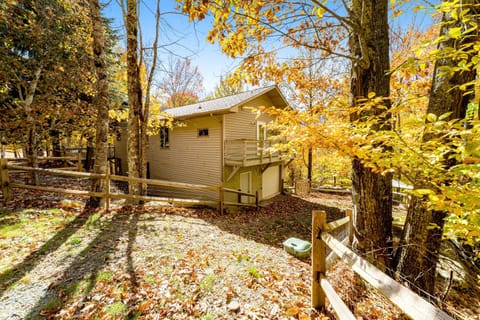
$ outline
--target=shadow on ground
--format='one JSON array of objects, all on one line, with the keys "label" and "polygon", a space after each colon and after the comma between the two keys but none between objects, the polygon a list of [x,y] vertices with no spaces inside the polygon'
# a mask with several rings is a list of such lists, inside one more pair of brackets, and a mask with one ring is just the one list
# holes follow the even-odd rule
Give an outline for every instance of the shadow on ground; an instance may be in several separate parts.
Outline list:
[{"label": "shadow on ground", "polygon": [[311,241],[311,223],[313,210],[321,210],[327,212],[327,222],[333,221],[344,217],[345,213],[337,207],[332,207],[313,202],[307,201],[299,197],[293,196],[280,195],[263,208],[236,212],[221,215],[215,212],[205,213],[200,217],[206,221],[217,226],[223,230],[257,242],[280,248],[284,240],[293,237]]},{"label": "shadow on ground", "polygon": [[[95,286],[99,277],[99,273],[116,250],[119,242],[124,238],[127,242],[127,267],[130,277],[130,286],[129,291],[134,291],[137,284],[132,259],[132,247],[136,236],[137,230],[138,214],[130,207],[125,207],[120,210],[107,221],[103,223],[97,236],[90,242],[88,246],[79,253],[77,257],[70,266],[66,268],[60,278],[50,288],[46,295],[40,299],[38,303],[32,308],[26,319],[41,319],[43,315],[49,318],[55,318],[64,306],[63,303],[68,302],[73,295],[79,293],[86,298]],[[76,311],[84,307],[85,298],[76,307]],[[47,310],[44,309],[48,306]]]},{"label": "shadow on ground", "polygon": [[91,213],[86,211],[84,211],[46,242],[37,250],[31,253],[21,262],[3,272],[0,276],[0,296],[1,298],[9,286],[13,285],[21,279],[28,273],[34,269],[46,256],[55,251],[72,235],[85,225]]}]

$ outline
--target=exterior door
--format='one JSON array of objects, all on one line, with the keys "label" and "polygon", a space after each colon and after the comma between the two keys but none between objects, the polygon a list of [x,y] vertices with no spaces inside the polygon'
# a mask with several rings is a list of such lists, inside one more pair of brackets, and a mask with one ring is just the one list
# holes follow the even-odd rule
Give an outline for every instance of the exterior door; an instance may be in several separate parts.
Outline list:
[{"label": "exterior door", "polygon": [[[245,173],[240,173],[240,189],[242,192],[251,193],[252,191],[252,185],[251,172],[243,172]],[[241,196],[240,201],[242,203],[249,203],[251,198],[252,197],[245,196]]]},{"label": "exterior door", "polygon": [[271,166],[264,171],[262,175],[262,199],[266,199],[274,196],[280,193],[280,166]]}]

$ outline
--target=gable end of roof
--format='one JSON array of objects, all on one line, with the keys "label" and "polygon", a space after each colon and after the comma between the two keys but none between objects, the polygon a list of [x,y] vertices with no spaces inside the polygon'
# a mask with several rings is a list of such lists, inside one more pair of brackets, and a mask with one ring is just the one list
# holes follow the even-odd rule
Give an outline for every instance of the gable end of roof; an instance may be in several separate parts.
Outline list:
[{"label": "gable end of roof", "polygon": [[248,91],[228,96],[210,100],[203,101],[196,103],[184,106],[172,108],[164,110],[175,119],[182,119],[212,114],[221,114],[231,112],[236,112],[234,108],[246,103],[264,94],[268,94],[273,102],[281,104],[275,107],[284,108],[289,105],[283,95],[276,85],[267,87],[255,89]]}]

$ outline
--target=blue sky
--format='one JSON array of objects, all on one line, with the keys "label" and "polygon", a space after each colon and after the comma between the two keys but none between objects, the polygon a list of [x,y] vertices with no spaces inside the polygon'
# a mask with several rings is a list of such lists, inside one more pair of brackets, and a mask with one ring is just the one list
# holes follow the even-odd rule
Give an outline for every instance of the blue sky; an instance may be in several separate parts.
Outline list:
[{"label": "blue sky", "polygon": [[[238,62],[222,54],[218,45],[208,43],[205,39],[212,22],[208,16],[204,21],[193,23],[189,22],[188,17],[179,13],[176,9],[177,3],[173,0],[161,0],[161,6],[162,18],[160,36],[160,44],[171,44],[164,49],[160,50],[160,60],[166,62],[172,54],[182,57],[189,57],[194,65],[198,67],[204,79],[203,83],[206,94],[210,93],[219,81],[220,76],[235,68]],[[144,45],[148,47],[153,42],[155,22],[154,12],[157,0],[141,0],[140,16]],[[422,1],[412,1],[403,6],[406,13],[393,22],[391,27],[399,26],[408,27],[413,24],[423,29],[432,22],[429,14],[421,11],[417,14],[413,14],[413,7]],[[113,27],[120,35],[124,34],[124,28],[121,10],[116,0],[110,0],[108,5],[103,10],[105,17],[114,18]],[[120,45],[126,47],[123,37]]]},{"label": "blue sky", "polygon": [[[211,23],[210,19],[195,24],[190,22],[186,16],[180,14],[175,10],[176,2],[171,0],[161,0],[162,22],[160,36],[160,42],[164,44],[172,44],[159,52],[161,61],[168,61],[169,55],[174,54],[183,57],[189,57],[194,65],[198,67],[204,79],[203,83],[206,94],[210,93],[218,82],[220,77],[234,68],[236,64],[234,60],[224,56],[218,46],[208,43],[205,39]],[[154,11],[156,7],[156,0],[143,0],[140,10],[140,18],[144,44],[147,46],[153,43],[155,23]],[[123,20],[120,8],[117,1],[113,0],[104,8],[103,13],[106,17],[115,19],[112,26],[120,35],[124,34]],[[126,45],[123,36],[120,43],[124,48]]]}]

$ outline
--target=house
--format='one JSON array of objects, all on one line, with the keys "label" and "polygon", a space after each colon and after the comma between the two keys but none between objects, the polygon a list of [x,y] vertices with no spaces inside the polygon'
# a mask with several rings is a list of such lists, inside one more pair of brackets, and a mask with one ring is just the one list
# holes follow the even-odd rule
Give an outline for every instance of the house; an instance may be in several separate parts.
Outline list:
[{"label": "house", "polygon": [[[149,178],[156,179],[213,186],[221,186],[249,193],[258,193],[260,200],[267,199],[279,194],[282,190],[285,155],[274,148],[274,142],[269,139],[268,123],[274,120],[274,116],[258,111],[260,106],[269,107],[285,108],[289,105],[276,85],[224,97],[166,110],[175,119],[173,128],[162,127],[158,135],[150,136],[147,155]],[[219,193],[212,191],[195,191],[156,188],[149,186],[149,193],[162,194],[177,197],[189,197],[219,200]],[[121,158],[123,172],[126,172],[126,136],[124,133],[116,143],[116,156]],[[238,194],[225,192],[225,201],[238,202]],[[241,196],[241,202],[255,202],[254,198]]]}]

